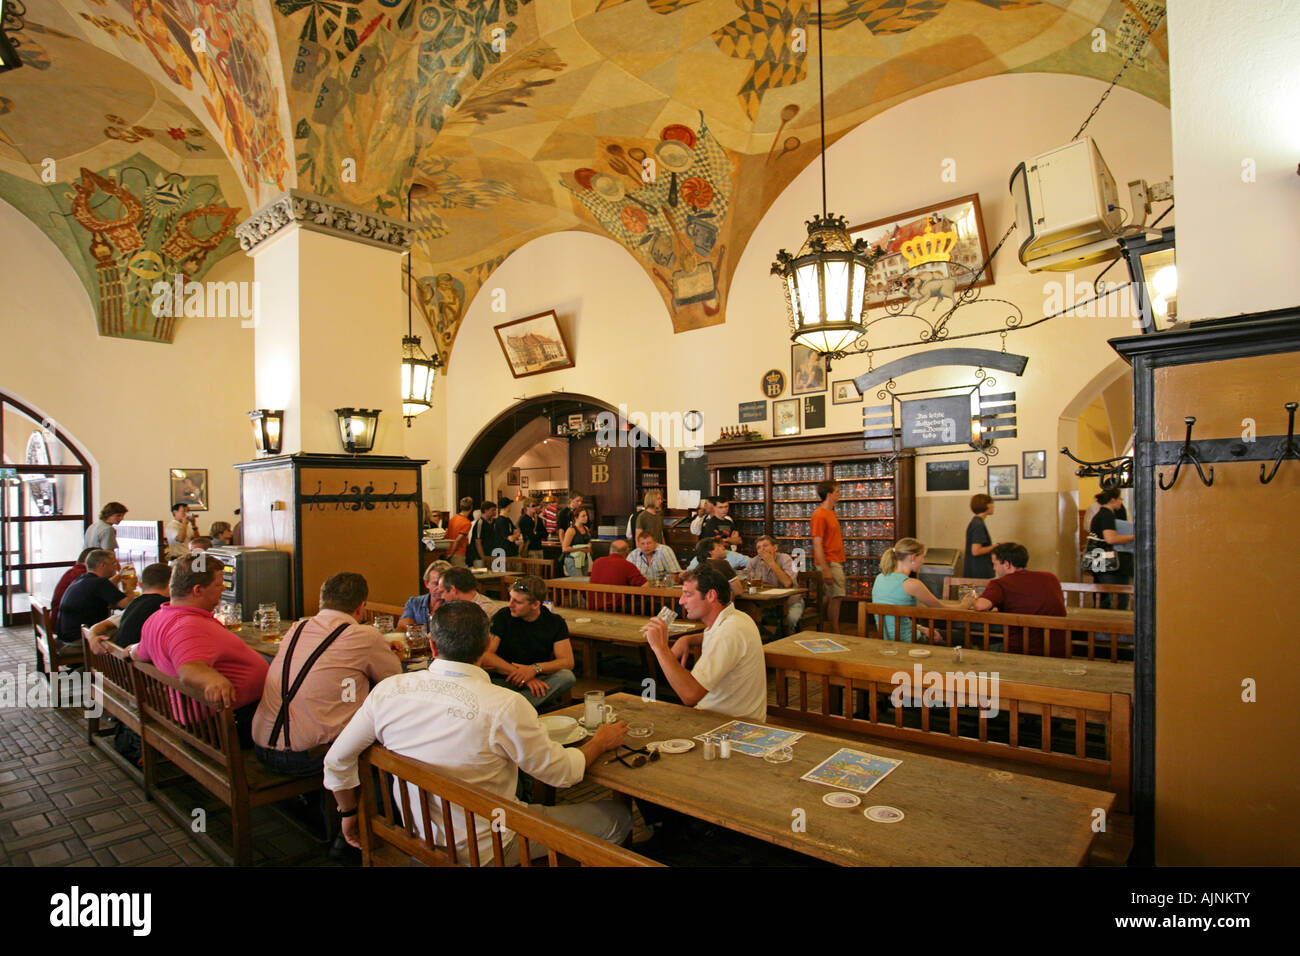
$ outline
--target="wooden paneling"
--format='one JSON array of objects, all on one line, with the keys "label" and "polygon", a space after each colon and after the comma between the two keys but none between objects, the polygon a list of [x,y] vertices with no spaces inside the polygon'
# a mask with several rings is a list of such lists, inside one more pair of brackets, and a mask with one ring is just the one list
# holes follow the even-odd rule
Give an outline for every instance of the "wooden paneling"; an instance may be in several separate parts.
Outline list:
[{"label": "wooden paneling", "polygon": [[[635,481],[635,469],[634,449],[626,447],[607,448],[608,453],[603,459],[593,458],[591,452],[597,448],[597,437],[593,435],[570,441],[570,492],[583,493],[589,507],[594,499],[600,514],[593,514],[593,531],[602,516],[617,516],[624,522],[634,509]],[[594,478],[607,474],[593,467],[603,465],[607,468],[608,481],[598,482]]]},{"label": "wooden paneling", "polygon": [[400,506],[385,509],[382,504],[371,511],[352,511],[345,507],[335,508],[333,504],[304,511],[301,518],[302,569],[304,614],[313,614],[318,611],[319,585],[331,575],[343,571],[362,573],[369,583],[370,599],[381,603],[400,604],[421,591],[419,559],[416,543],[419,531],[418,507]]},{"label": "wooden paneling", "polygon": [[[1300,564],[1300,463],[1287,462],[1268,486],[1259,482],[1259,463],[1215,463],[1213,486],[1206,487],[1186,467],[1173,489],[1155,495],[1158,563],[1156,578],[1156,860],[1161,865],[1294,865],[1300,862],[1300,775],[1296,770],[1295,741],[1300,738],[1300,712],[1292,695],[1300,659],[1290,582]],[[1285,433],[1284,401],[1300,399],[1300,354],[1290,353],[1155,370],[1156,438],[1182,440],[1184,414],[1198,416],[1194,437],[1223,438],[1240,434],[1242,417],[1255,417],[1259,435]],[[1255,682],[1255,702],[1242,701],[1245,681]]]},{"label": "wooden paneling", "polygon": [[286,459],[281,467],[241,471],[241,519],[244,545],[293,552],[296,531],[295,520],[295,497],[291,462]]}]

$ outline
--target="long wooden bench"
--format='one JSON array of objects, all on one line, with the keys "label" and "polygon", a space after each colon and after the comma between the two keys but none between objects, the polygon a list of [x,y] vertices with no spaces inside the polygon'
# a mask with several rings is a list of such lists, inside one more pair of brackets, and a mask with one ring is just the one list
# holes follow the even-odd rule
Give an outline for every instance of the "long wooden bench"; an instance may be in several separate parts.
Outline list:
[{"label": "long wooden bench", "polygon": [[178,679],[167,676],[151,664],[135,660],[132,669],[136,697],[140,707],[142,748],[145,753],[145,793],[150,798],[159,797],[159,804],[184,828],[193,831],[193,819],[189,810],[176,806],[157,790],[151,749],[165,757],[232,809],[233,854],[203,832],[194,835],[215,854],[241,866],[251,863],[250,811],[254,808],[318,790],[322,787],[321,777],[295,777],[276,774],[265,769],[251,752],[241,750],[232,709],[211,707],[202,695]]},{"label": "long wooden bench", "polygon": [[[467,854],[457,852],[457,833],[475,835],[478,817],[514,831],[519,866],[536,865],[530,858],[533,843],[546,847],[546,863],[553,867],[568,859],[584,866],[659,866],[655,862],[529,810],[526,806],[505,801],[500,796],[439,774],[428,764],[372,744],[360,757],[361,797],[359,803],[359,829],[365,866],[417,865],[454,866],[506,865],[506,849],[499,826],[491,825],[492,860],[482,861],[477,836],[466,839]],[[434,818],[447,838],[445,847],[434,843]],[[400,794],[400,814],[394,800],[394,789]],[[417,806],[412,806],[411,787],[417,791]]]},{"label": "long wooden bench", "polygon": [[[1128,810],[1131,770],[1132,663],[1103,661],[1088,665],[1086,675],[1065,675],[1057,659],[964,650],[962,663],[952,662],[950,653],[936,649],[928,659],[914,659],[905,652],[911,645],[857,637],[806,632],[765,646],[765,661],[775,676],[776,705],[769,707],[769,719],[790,718],[848,731],[1086,773],[1104,779],[1104,785],[1119,796],[1120,809]],[[988,716],[967,695],[965,707],[946,695],[960,683],[963,694],[979,690],[978,677],[998,674],[995,703],[1007,721]],[[794,641],[826,636],[848,649],[842,652],[814,653]],[[1063,721],[1074,724],[1069,753],[1053,748],[1054,738],[1064,734]],[[1038,715],[1040,732],[1021,736],[1020,715]],[[923,689],[930,674],[951,675],[927,697]],[[898,707],[891,696],[906,676],[912,693],[898,692]],[[994,684],[985,681],[986,695],[993,695]],[[906,720],[909,709],[920,715],[918,720]],[[896,656],[884,656],[882,650],[897,650]],[[922,685],[915,686],[918,667]]]},{"label": "long wooden bench", "polygon": [[[134,685],[133,662],[127,650],[112,643],[105,643],[103,653],[96,653],[89,637],[89,629],[83,626],[82,632],[86,673],[92,676],[92,692],[102,706],[102,711],[136,733],[141,734],[141,718]],[[100,716],[87,718],[88,743],[94,744],[99,731]],[[99,680],[94,679],[95,674],[99,674]]]},{"label": "long wooden bench", "polygon": [[653,617],[665,606],[676,610],[681,597],[681,590],[673,588],[658,588],[595,584],[584,581],[572,581],[562,577],[547,581],[547,597],[558,607],[592,610],[613,613]]},{"label": "long wooden bench", "polygon": [[[1100,600],[1103,595],[1119,595],[1132,596],[1134,592],[1134,585],[1101,584],[1093,582],[1061,582],[1063,599],[1067,607],[1076,607],[1095,608],[1100,607]],[[954,578],[946,578],[943,597],[950,600],[959,598],[961,587],[970,586],[982,591],[992,579],[980,578]]]},{"label": "long wooden bench", "polygon": [[[892,620],[895,634],[899,633],[902,620],[912,621],[913,634],[919,625],[939,630],[944,645],[951,646],[953,642],[954,623],[962,623],[964,630],[964,646],[989,650],[991,642],[999,642],[1003,651],[1007,648],[1006,628],[1021,628],[1027,636],[1030,629],[1042,631],[1041,654],[1050,657],[1053,644],[1063,645],[1065,657],[1083,656],[1090,660],[1097,659],[1098,647],[1109,649],[1109,660],[1118,661],[1121,649],[1132,655],[1132,641],[1121,643],[1120,637],[1134,635],[1134,620],[1122,612],[1100,611],[1096,617],[1083,614],[1065,617],[973,611],[957,608],[937,608],[866,603],[864,609],[866,614]],[[1030,641],[1022,636],[1020,653],[1030,654]],[[938,627],[941,622],[949,626]]]}]

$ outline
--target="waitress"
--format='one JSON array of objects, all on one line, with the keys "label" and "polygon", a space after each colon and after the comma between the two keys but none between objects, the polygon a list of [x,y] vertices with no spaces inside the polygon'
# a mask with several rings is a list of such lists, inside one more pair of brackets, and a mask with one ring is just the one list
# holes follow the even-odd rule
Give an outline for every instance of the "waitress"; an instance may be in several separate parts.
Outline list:
[{"label": "waitress", "polygon": [[994,513],[994,499],[989,495],[981,493],[973,495],[970,501],[970,507],[974,515],[967,527],[963,575],[968,578],[992,579],[995,575],[991,557],[994,545],[984,520]]},{"label": "waitress", "polygon": [[572,524],[565,529],[562,541],[563,563],[566,576],[575,577],[583,574],[590,568],[589,547],[591,536],[589,528],[589,514],[585,508],[581,508],[573,513]]},{"label": "waitress", "polygon": [[[1089,531],[1091,535],[1102,539],[1110,546],[1133,543],[1135,535],[1118,533],[1116,525],[1117,521],[1126,519],[1126,512],[1118,491],[1105,489],[1094,497],[1100,507],[1090,524]],[[1116,550],[1120,565],[1116,571],[1093,573],[1095,583],[1132,585],[1134,573],[1134,559],[1132,550]],[[1114,606],[1122,611],[1128,607],[1128,596],[1124,594],[1115,595],[1102,594],[1098,605],[1103,608],[1110,608],[1112,604],[1111,597],[1118,598]]]}]

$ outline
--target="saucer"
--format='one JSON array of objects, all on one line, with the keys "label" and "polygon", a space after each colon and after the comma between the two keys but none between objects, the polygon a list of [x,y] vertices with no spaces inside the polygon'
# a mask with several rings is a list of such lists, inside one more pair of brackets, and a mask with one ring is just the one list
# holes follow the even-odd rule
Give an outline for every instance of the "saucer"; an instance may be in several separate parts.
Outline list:
[{"label": "saucer", "polygon": [[677,738],[663,741],[658,744],[658,748],[662,753],[674,754],[685,753],[695,747],[695,742],[689,739]]},{"label": "saucer", "polygon": [[578,742],[590,736],[589,732],[579,723],[567,737],[555,741],[563,746]]},{"label": "saucer", "polygon": [[896,808],[880,805],[867,808],[863,815],[874,822],[887,823],[897,823],[904,819],[904,813]]},{"label": "saucer", "polygon": [[930,657],[932,652],[930,650],[922,648],[914,649],[908,651],[909,656],[915,658],[926,658]]},{"label": "saucer", "polygon": [[832,807],[849,808],[858,806],[861,802],[861,798],[854,794],[843,792],[832,792],[824,795],[822,799],[824,803]]}]

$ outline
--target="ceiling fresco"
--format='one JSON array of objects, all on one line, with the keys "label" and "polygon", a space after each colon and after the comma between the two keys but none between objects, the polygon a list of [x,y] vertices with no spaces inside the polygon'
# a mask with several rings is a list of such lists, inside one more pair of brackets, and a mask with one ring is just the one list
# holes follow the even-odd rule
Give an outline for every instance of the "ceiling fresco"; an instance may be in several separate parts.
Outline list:
[{"label": "ceiling fresco", "polygon": [[[77,78],[70,66],[51,102],[84,79],[97,114],[58,134],[82,150],[120,146],[106,131],[98,145],[82,145],[110,113],[155,130],[166,126],[144,122],[142,82],[149,81],[154,103],[172,103],[198,117],[177,128],[200,130],[225,161],[217,203],[253,209],[289,185],[402,218],[410,183],[424,181],[431,191],[415,202],[414,298],[448,357],[465,309],[505,257],[526,242],[558,230],[579,229],[610,237],[637,259],[661,295],[677,332],[723,322],[729,282],[745,243],[771,202],[817,154],[816,4],[782,0],[203,0],[31,0],[29,19],[63,30],[136,68]],[[824,0],[827,140],[911,97],[952,84],[1006,72],[1067,72],[1109,81],[1163,10],[1163,0]],[[1166,104],[1169,98],[1164,26],[1126,73],[1123,85]],[[0,76],[3,139],[28,108],[9,90],[24,73],[25,88],[56,79],[61,61],[55,50],[49,67]],[[196,156],[179,154],[170,167],[157,156],[158,135],[146,141],[163,170],[191,178]],[[0,142],[1,170],[33,184],[39,175],[10,168],[8,147]],[[193,52],[194,30],[203,29],[208,52]],[[117,95],[136,106],[134,115],[110,105]],[[1095,50],[1095,28],[1106,30],[1106,50]],[[23,40],[46,41],[29,27]],[[114,161],[85,166],[101,173]]]}]

